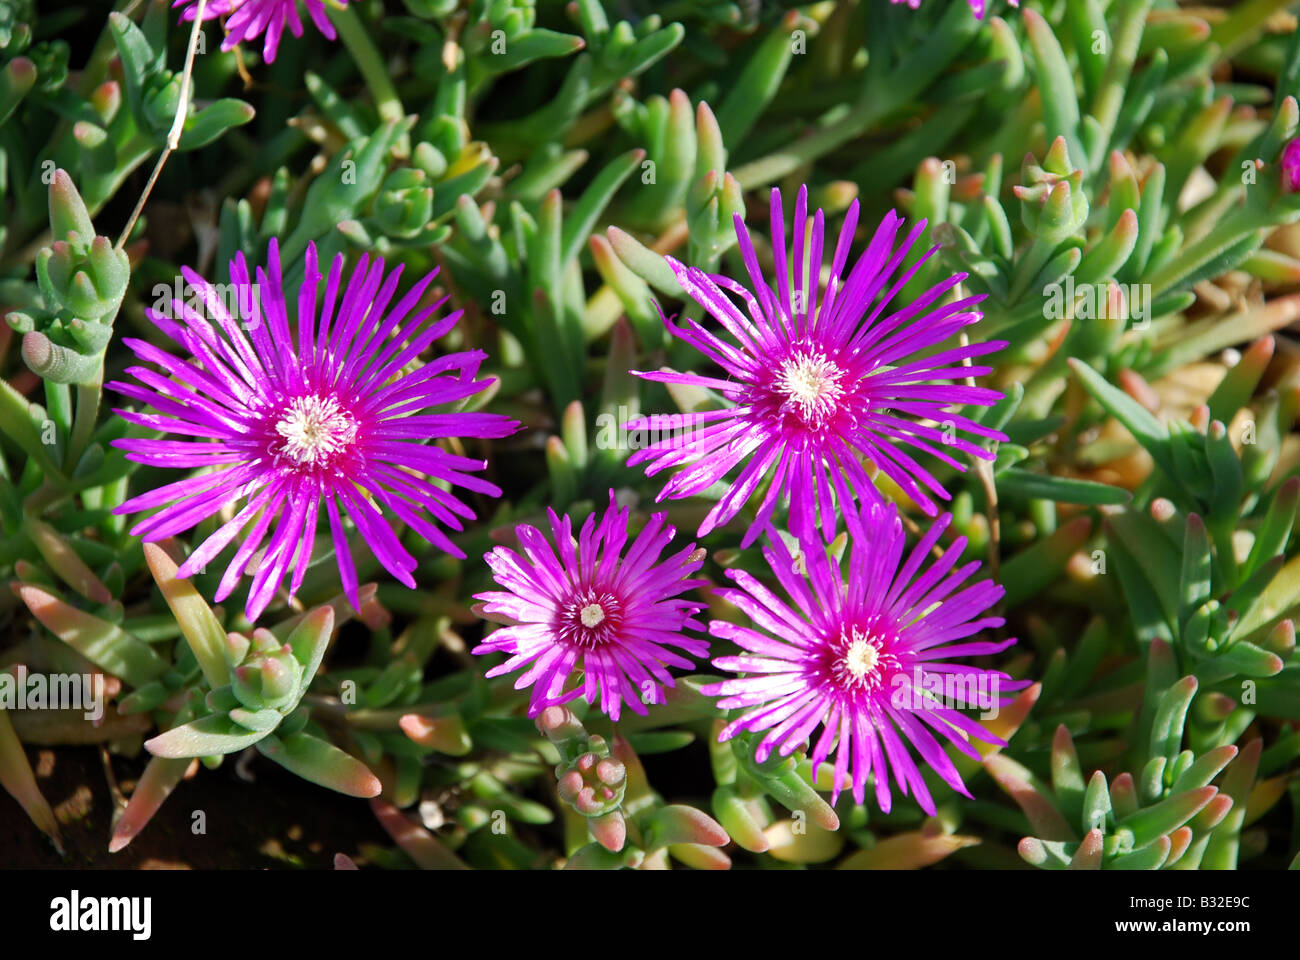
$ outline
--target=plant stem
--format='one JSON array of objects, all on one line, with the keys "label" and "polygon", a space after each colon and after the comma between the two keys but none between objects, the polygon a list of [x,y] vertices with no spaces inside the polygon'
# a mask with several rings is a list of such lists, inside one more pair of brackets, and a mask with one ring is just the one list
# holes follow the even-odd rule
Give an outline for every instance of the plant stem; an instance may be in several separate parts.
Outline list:
[{"label": "plant stem", "polygon": [[1050,260],[1053,253],[1060,244],[1047,242],[1036,236],[1017,265],[1006,302],[1014,304],[1027,292],[1029,285]]},{"label": "plant stem", "polygon": [[[375,102],[381,121],[404,120],[406,113],[388,74],[387,66],[352,7],[330,8],[330,16],[344,45],[356,64]],[[409,155],[409,136],[403,133],[394,149],[400,158]]]},{"label": "plant stem", "polygon": [[783,149],[737,168],[732,172],[741,188],[746,190],[769,184],[782,178],[807,163],[833,150],[862,133],[883,114],[877,102],[864,99],[849,112],[841,121],[824,127]]},{"label": "plant stem", "polygon": [[198,0],[196,8],[183,69],[176,113],[162,152],[133,210],[116,243],[116,248],[123,248],[140,215],[168,157],[178,147],[190,103],[190,88],[193,65],[198,39],[203,26],[203,16],[208,0]]},{"label": "plant stem", "polygon": [[72,418],[71,413],[71,392],[67,384],[47,379],[43,382],[46,401],[46,410],[50,419],[58,429],[66,435],[70,432]]},{"label": "plant stem", "polygon": [[67,454],[64,463],[66,472],[71,475],[89,444],[95,429],[99,411],[102,391],[103,369],[101,364],[99,371],[92,382],[78,385],[76,391],[76,405]]}]

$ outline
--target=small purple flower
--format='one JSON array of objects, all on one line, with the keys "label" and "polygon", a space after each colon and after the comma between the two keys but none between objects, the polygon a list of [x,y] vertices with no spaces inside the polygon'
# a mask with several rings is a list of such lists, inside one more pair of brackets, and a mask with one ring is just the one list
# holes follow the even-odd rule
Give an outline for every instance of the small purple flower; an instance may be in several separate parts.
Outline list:
[{"label": "small purple flower", "polygon": [[814,771],[834,752],[834,795],[850,784],[855,801],[863,804],[867,779],[874,771],[876,799],[883,812],[891,810],[890,775],[904,795],[913,794],[921,807],[932,815],[936,807],[907,744],[955,791],[970,796],[934,733],[976,760],[980,756],[968,740],[1003,743],[957,708],[995,705],[998,691],[1026,686],[1000,672],[950,662],[953,658],[999,653],[1015,640],[963,642],[981,630],[1003,626],[1002,617],[981,617],[1005,592],[989,579],[961,587],[981,565],[977,561],[955,567],[967,541],[960,536],[927,568],[925,560],[951,521],[946,514],[936,521],[904,561],[905,535],[895,506],[872,505],[860,518],[851,517],[847,578],[817,539],[802,542],[802,574],[782,538],[770,529],[765,557],[790,600],[783,600],[743,569],[726,571],[740,588],[716,591],[747,615],[760,630],[717,620],[710,622],[710,634],[739,644],[745,653],[715,658],[715,667],[746,675],[703,687],[702,692],[720,697],[718,707],[746,711],[720,732],[722,742],[745,730],[761,735],[754,757],[761,764],[777,749],[783,757],[806,744],[819,723],[822,731],[810,753]]},{"label": "small purple flower", "polygon": [[1289,141],[1282,152],[1280,162],[1282,190],[1286,193],[1300,191],[1300,138]]},{"label": "small purple flower", "polygon": [[[477,594],[484,615],[508,624],[474,648],[473,654],[508,653],[510,659],[486,672],[492,678],[527,666],[514,688],[532,687],[529,717],[583,695],[616,722],[624,702],[636,713],[647,714],[646,703],[663,703],[663,687],[675,686],[668,667],[691,668],[693,662],[669,649],[674,647],[697,658],[707,655],[708,640],[684,635],[684,629],[704,630],[695,616],[705,605],[682,597],[683,592],[708,585],[708,580],[688,578],[703,565],[703,553],[693,543],[661,561],[661,554],[677,533],[662,513],[656,513],[627,550],[629,510],[619,508],[610,490],[610,503],[598,524],[594,514],[588,517],[575,541],[570,518],[548,509],[552,540],[530,524],[516,526],[516,534],[524,555],[500,546],[484,556],[503,590]],[[583,676],[572,690],[564,690],[577,667]]]},{"label": "small purple flower", "polygon": [[[823,213],[818,209],[809,231],[806,187],[800,189],[795,210],[792,257],[788,258],[780,192],[773,189],[770,204],[776,292],[765,283],[748,231],[737,214],[734,226],[754,293],[725,276],[708,274],[667,257],[667,262],[685,291],[707,309],[736,343],[721,339],[692,319],[668,329],[722,368],[724,378],[669,371],[637,373],[648,380],[710,388],[734,404],[718,411],[644,418],[628,426],[670,433],[629,457],[629,465],[651,461],[646,474],[683,466],[661,490],[658,500],[698,495],[740,467],[738,474],[699,527],[699,537],[734,518],[763,482],[769,483],[741,545],[754,541],[781,500],[789,499],[791,528],[798,536],[815,529],[817,512],[827,540],[834,535],[837,511],[851,509],[853,498],[884,502],[861,462],[871,462],[932,517],[939,511],[930,494],[949,500],[951,495],[905,448],[926,453],[960,471],[966,466],[951,454],[960,452],[991,461],[995,454],[958,435],[958,430],[1003,441],[1007,437],[949,410],[960,404],[990,406],[1003,396],[998,390],[965,385],[959,381],[991,373],[991,367],[962,364],[1006,346],[1002,341],[940,347],[983,316],[972,308],[984,297],[971,296],[935,305],[965,278],[964,272],[946,278],[909,304],[885,314],[892,300],[937,247],[895,276],[926,225],[922,220],[895,250],[895,238],[903,221],[891,211],[846,278],[842,277],[858,220],[857,201],[849,208],[833,254],[828,287],[823,292],[816,276],[823,254]],[[724,292],[742,299],[748,318]]]},{"label": "small purple flower", "polygon": [[[982,19],[986,11],[987,4],[985,0],[966,0],[976,18]],[[914,10],[919,8],[921,0],[891,0],[893,4],[905,3]],[[1019,0],[1007,0],[1012,7],[1019,8]]]},{"label": "small purple flower", "polygon": [[[203,17],[205,21],[222,17],[228,16],[240,7],[245,0],[207,0],[204,9]],[[186,7],[180,17],[180,22],[193,22],[198,11],[198,0],[174,0],[172,8]]]},{"label": "small purple flower", "polygon": [[[301,37],[304,31],[296,0],[209,0],[204,9],[204,20],[228,16],[225,26],[227,33],[220,49],[227,52],[241,42],[251,41],[264,33],[263,58],[268,63],[274,62],[286,23],[294,37]],[[333,41],[336,37],[336,31],[327,16],[323,0],[302,0],[311,19],[323,35]],[[181,18],[182,22],[193,21],[197,10],[197,0],[175,0],[172,8],[186,6]],[[339,6],[345,6],[348,0],[338,0]]]},{"label": "small purple flower", "polygon": [[[295,310],[283,293],[278,243],[270,241],[267,271],[257,267],[253,283],[242,252],[230,264],[231,285],[220,290],[186,267],[181,273],[194,294],[189,301],[172,299],[171,317],[149,309],[148,318],[193,359],[177,357],[141,339],[123,339],[141,360],[156,364],[161,373],[140,365],[125,370],[140,383],[110,382],[109,389],[154,407],[156,414],[117,410],[130,423],[188,439],[121,439],[114,442],[133,462],[202,472],[132,498],[114,511],[125,514],[162,507],[130,531],[149,542],[182,533],[229,507],[231,512],[179,568],[181,578],[200,571],[248,528],[221,581],[215,600],[229,596],[270,532],[264,556],[256,563],[245,611],[251,621],[261,615],[293,565],[289,594],[297,592],[311,558],[321,504],[325,507],[344,593],[358,607],[357,580],[342,519],[347,514],[380,563],[409,588],[416,562],[389,525],[398,520],[447,554],[465,556],[430,519],[457,530],[475,513],[436,481],[499,497],[498,487],[466,472],[484,469],[486,461],[453,455],[425,441],[441,437],[501,438],[516,431],[518,424],[500,415],[479,412],[431,413],[429,408],[459,402],[485,389],[492,380],[475,380],[484,352],[456,352],[406,371],[431,344],[454,327],[462,311],[438,318],[446,297],[411,316],[437,272],[436,268],[393,304],[402,268],[386,273],[384,260],[363,255],[344,286],[342,254],[333,261],[318,314],[319,273],[315,245],[309,246]],[[296,341],[290,331],[290,313],[298,319]]]}]

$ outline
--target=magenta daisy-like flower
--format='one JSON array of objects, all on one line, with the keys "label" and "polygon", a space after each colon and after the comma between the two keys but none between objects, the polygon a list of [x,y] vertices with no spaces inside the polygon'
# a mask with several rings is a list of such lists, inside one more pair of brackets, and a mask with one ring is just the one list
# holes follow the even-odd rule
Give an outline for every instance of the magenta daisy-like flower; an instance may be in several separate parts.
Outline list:
[{"label": "magenta daisy-like flower", "polygon": [[[298,9],[298,0],[208,0],[204,9],[204,20],[227,16],[225,24],[226,34],[221,49],[228,52],[239,43],[253,40],[263,34],[263,58],[268,63],[274,62],[286,24],[295,37],[303,36],[303,24]],[[336,39],[336,31],[328,18],[323,0],[301,0],[308,14],[322,34],[330,40]],[[181,17],[181,21],[193,21],[197,11],[197,0],[175,0],[173,7],[186,7]],[[348,0],[338,0],[339,6],[345,6]]]},{"label": "magenta daisy-like flower", "polygon": [[328,520],[344,592],[356,607],[358,582],[347,539],[346,516],[386,570],[410,588],[417,563],[392,528],[393,521],[405,524],[440,550],[463,558],[464,554],[433,521],[459,531],[475,512],[440,484],[499,497],[498,487],[469,473],[486,467],[485,461],[452,454],[425,441],[443,437],[501,438],[519,427],[504,416],[482,412],[430,412],[480,393],[492,380],[476,380],[483,351],[458,352],[418,365],[419,356],[457,323],[462,311],[438,317],[446,299],[416,310],[437,269],[397,297],[401,266],[386,274],[384,260],[363,255],[344,284],[344,256],[335,257],[317,310],[320,274],[314,244],[306,252],[303,283],[294,302],[282,290],[278,243],[271,240],[267,270],[256,268],[254,283],[242,252],[230,264],[231,285],[214,286],[187,268],[182,273],[192,295],[171,300],[171,311],[147,311],[150,320],[186,353],[181,358],[140,339],[123,339],[139,359],[158,366],[126,369],[138,383],[113,382],[106,386],[157,411],[117,410],[128,422],[186,439],[121,439],[114,442],[133,462],[200,472],[128,500],[116,513],[158,510],[130,531],[150,542],[178,534],[226,510],[223,520],[179,568],[181,578],[200,571],[243,534],[214,598],[219,602],[231,593],[265,541],[267,547],[254,569],[245,611],[251,621],[259,617],[292,567],[289,594],[297,592],[310,561],[322,505]]},{"label": "magenta daisy-like flower", "polygon": [[[704,630],[695,616],[705,605],[682,597],[684,592],[707,585],[707,580],[689,578],[702,567],[704,553],[691,544],[663,560],[660,555],[677,533],[662,513],[656,513],[627,549],[629,510],[619,508],[611,490],[609,505],[600,519],[589,515],[575,541],[570,518],[548,509],[551,539],[529,524],[515,527],[522,554],[500,546],[484,556],[502,590],[478,594],[483,615],[507,624],[474,648],[473,654],[507,653],[510,659],[486,672],[490,678],[528,667],[515,683],[516,690],[532,685],[529,716],[581,696],[617,722],[624,702],[636,713],[647,714],[647,703],[663,703],[663,688],[675,686],[669,667],[689,668],[694,664],[672,648],[699,658],[706,655],[709,641],[684,634],[685,629]],[[581,679],[567,690],[575,669],[581,671]]]},{"label": "magenta daisy-like flower", "polygon": [[970,796],[939,740],[946,740],[971,757],[980,759],[969,739],[1004,744],[958,709],[975,705],[987,711],[997,704],[999,692],[1027,685],[1000,672],[951,662],[956,658],[1000,652],[1016,641],[967,641],[978,632],[1003,625],[1002,617],[982,616],[1005,592],[989,579],[963,586],[980,567],[978,561],[956,566],[967,540],[959,536],[934,563],[925,562],[952,518],[942,515],[905,558],[905,534],[895,506],[872,506],[848,522],[851,530],[847,577],[817,539],[802,541],[802,574],[781,537],[771,530],[764,555],[789,599],[780,598],[747,571],[727,570],[739,588],[717,591],[752,620],[756,628],[712,620],[710,634],[736,643],[745,653],[714,659],[717,668],[745,675],[701,688],[705,694],[720,696],[719,708],[745,710],[719,733],[722,741],[749,730],[757,741],[755,757],[761,764],[777,749],[783,757],[809,742],[815,727],[822,727],[810,754],[814,771],[834,753],[834,795],[849,785],[858,804],[864,802],[867,779],[874,772],[876,800],[885,813],[891,807],[890,777],[905,796],[909,794],[931,815],[936,808],[911,750],[957,792]]},{"label": "magenta daisy-like flower", "polygon": [[[1006,342],[952,343],[962,329],[982,318],[974,308],[983,296],[963,297],[942,305],[939,301],[965,278],[964,272],[948,277],[906,305],[890,310],[894,298],[937,247],[904,269],[904,261],[926,226],[921,220],[897,247],[895,241],[903,220],[891,211],[845,279],[843,275],[858,219],[857,201],[849,208],[834,249],[828,286],[822,291],[818,276],[823,254],[824,214],[818,209],[809,229],[806,187],[799,190],[795,212],[792,256],[788,258],[780,192],[772,190],[770,208],[776,291],[764,281],[752,241],[738,214],[734,227],[753,292],[736,282],[666,258],[680,285],[720,323],[726,336],[716,335],[692,319],[668,328],[722,369],[723,377],[667,371],[637,373],[648,380],[703,387],[719,392],[731,405],[720,410],[645,418],[628,426],[666,435],[629,457],[629,465],[650,461],[646,474],[681,467],[660,492],[659,499],[697,495],[740,468],[699,528],[700,537],[733,518],[765,480],[769,484],[742,544],[755,540],[780,501],[789,498],[791,529],[801,536],[814,529],[818,512],[825,537],[833,537],[838,509],[851,509],[853,498],[884,502],[863,465],[871,462],[932,517],[939,511],[932,496],[950,500],[950,494],[912,454],[917,451],[964,471],[957,452],[989,460],[995,455],[960,435],[960,431],[1001,441],[1007,437],[951,410],[963,404],[990,406],[1003,397],[997,390],[962,384],[963,379],[988,374],[991,367],[966,364],[972,359],[1002,349]],[[745,312],[727,294],[740,298]]]}]

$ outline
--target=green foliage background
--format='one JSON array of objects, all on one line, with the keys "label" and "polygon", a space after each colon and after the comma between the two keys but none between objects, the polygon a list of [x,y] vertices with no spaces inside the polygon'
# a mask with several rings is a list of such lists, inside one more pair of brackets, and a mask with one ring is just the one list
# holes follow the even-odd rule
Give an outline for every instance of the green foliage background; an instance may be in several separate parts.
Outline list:
[{"label": "green foliage background", "polygon": [[[285,35],[273,65],[260,62],[260,43],[222,54],[220,24],[207,24],[188,90],[182,76],[189,31],[162,0],[79,7],[0,0],[0,403],[0,578],[0,666],[110,674],[122,681],[107,723],[94,729],[76,712],[0,712],[0,783],[57,844],[60,829],[22,745],[105,742],[124,764],[149,762],[122,820],[102,827],[118,850],[145,826],[196,755],[209,767],[248,746],[324,787],[361,795],[383,783],[374,811],[396,845],[343,852],[366,864],[431,867],[998,867],[1175,869],[1296,866],[1300,842],[1300,662],[1293,653],[1300,565],[1293,542],[1300,454],[1292,429],[1300,397],[1300,355],[1285,331],[1300,315],[1300,197],[1282,188],[1280,155],[1297,131],[1300,55],[1293,2],[1262,0],[1195,9],[1151,0],[1033,0],[974,19],[964,3],[823,2],[368,0],[329,10],[340,40]],[[703,409],[719,398],[638,381],[628,370],[702,368],[702,358],[666,336],[657,305],[699,319],[662,257],[743,277],[730,221],[739,212],[763,236],[769,188],[805,185],[833,231],[855,197],[867,231],[889,208],[925,220],[940,251],[900,295],[908,301],[942,271],[968,271],[967,289],[987,295],[975,337],[1010,341],[991,380],[1008,399],[977,417],[1009,434],[991,468],[947,475],[957,532],[1005,588],[1006,633],[1021,639],[998,665],[1037,682],[990,724],[1011,746],[959,764],[973,800],[937,784],[938,817],[902,800],[888,816],[841,797],[833,811],[799,760],[756,766],[749,741],[717,746],[718,712],[689,678],[667,704],[612,726],[592,711],[539,733],[509,677],[488,682],[467,650],[484,629],[469,599],[489,583],[481,557],[515,522],[536,521],[547,505],[583,517],[615,486],[648,513],[658,488],[601,439],[601,426],[643,412]],[[295,602],[272,605],[274,643],[253,637],[238,591],[225,610],[208,607],[222,564],[184,584],[170,574],[210,526],[147,555],[113,506],[171,477],[127,462],[108,442],[139,431],[108,412],[99,385],[132,361],[123,335],[163,342],[143,314],[188,266],[218,282],[236,251],[259,264],[275,236],[288,270],[313,240],[324,256],[378,253],[418,276],[434,267],[465,318],[439,350],[483,346],[499,386],[477,401],[529,428],[509,440],[465,444],[506,490],[457,541],[470,560],[453,561],[409,534],[420,590],[386,583],[358,538],[359,573],[376,581],[358,617],[341,598],[331,556],[323,551]],[[557,796],[555,776],[587,755],[618,757],[626,774],[598,824]],[[288,639],[294,685],[271,705],[235,696],[228,667],[270,656]],[[707,537],[709,577],[737,565],[761,575],[757,550],[739,551],[740,522]],[[137,222],[130,218],[186,97],[183,127]],[[656,781],[641,760],[677,753],[687,774]],[[708,498],[667,506],[679,530],[695,529]],[[145,753],[144,739],[179,728],[168,756]],[[739,616],[713,599],[712,617]]]}]

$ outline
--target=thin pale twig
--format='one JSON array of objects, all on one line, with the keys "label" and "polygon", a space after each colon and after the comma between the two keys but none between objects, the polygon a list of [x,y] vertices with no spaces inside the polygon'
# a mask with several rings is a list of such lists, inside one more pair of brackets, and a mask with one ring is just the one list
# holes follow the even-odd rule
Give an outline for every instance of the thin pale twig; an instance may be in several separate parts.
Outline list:
[{"label": "thin pale twig", "polygon": [[[923,535],[924,532],[918,523],[906,514],[900,511],[899,516],[906,529],[919,540]],[[931,554],[937,559],[942,559],[945,551],[941,544],[937,542],[931,549]]]},{"label": "thin pale twig", "polygon": [[118,249],[123,248],[143,209],[171,152],[178,147],[189,106],[190,86],[193,64],[207,0],[198,0],[182,75],[177,111],[167,137],[164,147],[134,208],[116,243]]},{"label": "thin pale twig", "polygon": [[111,763],[111,756],[106,746],[100,744],[99,752],[113,808],[110,818],[110,827],[116,827],[117,822],[127,805],[127,799],[122,792],[113,771]]},{"label": "thin pale twig", "polygon": [[242,49],[236,44],[233,51],[235,55],[235,61],[237,72],[243,83],[246,91],[253,87],[254,81],[246,66],[242,53]]}]

